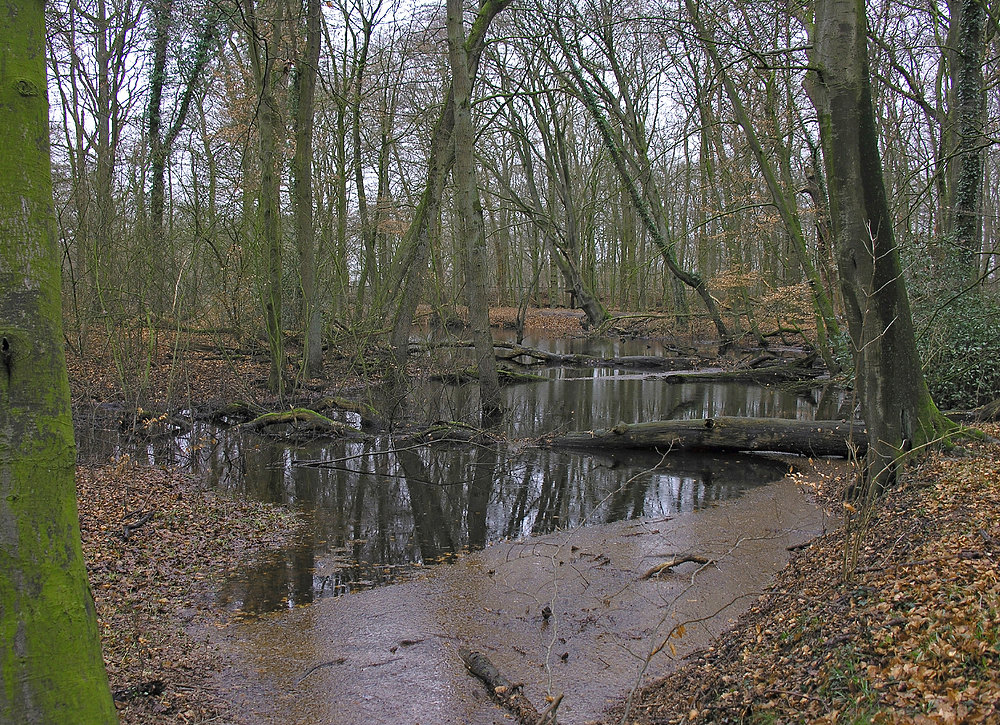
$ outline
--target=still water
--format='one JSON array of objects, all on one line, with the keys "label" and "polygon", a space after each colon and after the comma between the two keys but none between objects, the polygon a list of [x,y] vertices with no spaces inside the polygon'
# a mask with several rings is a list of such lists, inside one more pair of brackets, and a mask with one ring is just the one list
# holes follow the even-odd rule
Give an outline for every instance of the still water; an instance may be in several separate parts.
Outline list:
[{"label": "still water", "polygon": [[[627,452],[603,453],[538,449],[527,442],[546,432],[610,427],[619,422],[726,415],[809,419],[837,417],[841,396],[822,389],[803,394],[770,387],[714,383],[668,384],[662,375],[604,368],[538,370],[545,381],[506,386],[504,430],[514,445],[418,445],[385,434],[365,441],[315,440],[290,442],[200,423],[184,435],[136,444],[123,441],[113,432],[91,428],[77,432],[82,457],[97,460],[124,453],[151,464],[178,466],[231,495],[296,507],[308,521],[303,535],[293,545],[228,578],[217,594],[222,605],[248,613],[275,611],[414,578],[431,565],[453,560],[457,554],[499,542],[626,520],[654,520],[703,509],[784,476],[786,465],[761,457]],[[406,414],[416,420],[474,420],[478,402],[475,387],[425,382],[415,387],[406,405]],[[544,343],[548,350],[606,356],[663,353],[654,343],[610,341],[603,343],[558,340]],[[357,424],[355,415],[347,413],[341,419]]]}]

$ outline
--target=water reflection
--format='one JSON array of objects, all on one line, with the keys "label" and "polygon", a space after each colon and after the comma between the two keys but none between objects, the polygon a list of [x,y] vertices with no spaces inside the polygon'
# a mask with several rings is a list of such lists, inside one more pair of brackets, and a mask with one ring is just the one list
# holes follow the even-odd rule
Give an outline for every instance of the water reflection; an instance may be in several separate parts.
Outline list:
[{"label": "water reflection", "polygon": [[[474,445],[454,446],[401,446],[388,436],[362,441],[313,440],[290,443],[197,423],[187,434],[138,444],[121,441],[116,432],[87,427],[77,431],[81,457],[100,460],[125,452],[149,464],[178,466],[231,495],[297,507],[309,518],[304,537],[292,546],[235,575],[220,588],[220,601],[235,609],[261,613],[413,577],[421,568],[498,541],[632,518],[656,518],[699,509],[784,475],[784,465],[753,456],[660,455],[640,452],[592,453]],[[728,384],[665,384],[662,379],[632,374],[608,377],[561,369],[550,381],[506,388],[506,426],[512,439],[529,438],[552,430],[604,428],[625,421],[731,415],[808,418],[835,417],[842,395],[799,395],[773,388]],[[476,416],[475,386],[427,385],[417,389],[413,405],[424,419],[468,420]]]}]

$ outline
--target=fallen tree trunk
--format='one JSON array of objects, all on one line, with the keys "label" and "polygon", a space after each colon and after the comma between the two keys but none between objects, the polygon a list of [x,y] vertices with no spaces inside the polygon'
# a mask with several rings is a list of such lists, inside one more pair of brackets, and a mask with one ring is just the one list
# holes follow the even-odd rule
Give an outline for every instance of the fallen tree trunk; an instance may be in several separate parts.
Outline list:
[{"label": "fallen tree trunk", "polygon": [[607,358],[581,354],[562,354],[534,348],[530,348],[517,345],[505,345],[497,344],[497,359],[510,362],[524,367],[541,366],[617,367],[653,370],[684,370],[696,367],[704,362],[701,358],[684,356],[668,357],[638,355]]},{"label": "fallen tree trunk", "polygon": [[314,411],[303,408],[297,408],[286,411],[267,413],[240,425],[241,429],[260,432],[274,426],[285,425],[292,425],[296,432],[313,431],[341,437],[356,438],[366,437],[363,432],[352,426],[326,417]]},{"label": "fallen tree trunk", "polygon": [[807,421],[769,418],[718,417],[704,419],[655,421],[629,425],[621,423],[610,429],[571,432],[544,438],[540,444],[550,447],[625,449],[653,448],[659,450],[699,449],[723,452],[749,451],[760,452],[764,451],[789,453],[811,456],[847,456],[854,452],[862,456],[868,445],[864,423],[837,421]]},{"label": "fallen tree trunk", "polygon": [[789,382],[816,378],[823,374],[823,370],[807,367],[795,363],[784,365],[775,365],[735,370],[723,370],[696,372],[682,372],[664,376],[662,380],[668,383],[716,382],[768,383]]}]

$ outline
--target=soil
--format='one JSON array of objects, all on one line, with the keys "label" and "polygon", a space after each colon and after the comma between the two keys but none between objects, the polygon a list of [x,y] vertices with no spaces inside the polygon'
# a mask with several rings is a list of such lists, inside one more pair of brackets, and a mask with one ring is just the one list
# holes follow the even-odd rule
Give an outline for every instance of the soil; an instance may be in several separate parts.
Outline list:
[{"label": "soil", "polygon": [[[751,722],[995,722],[1000,716],[1000,571],[1000,445],[992,439],[974,439],[934,452],[904,472],[900,484],[866,511],[844,509],[842,493],[847,481],[819,463],[796,474],[833,510],[847,514],[848,528],[819,538],[800,551],[763,598],[714,644],[684,659],[668,677],[643,689],[626,710],[624,704],[606,718],[608,723]],[[211,586],[230,568],[295,536],[298,519],[287,510],[221,498],[182,474],[137,466],[127,459],[77,468],[82,533],[103,639],[105,659],[123,724],[240,721],[224,694],[213,689],[210,676],[224,665],[208,640],[191,638],[200,627],[225,627],[228,614],[212,607]],[[277,402],[265,392],[266,358],[216,334],[145,333],[129,344],[91,345],[86,356],[68,355],[72,389],[76,408],[107,406],[127,416],[141,404],[158,410],[200,403],[248,401],[265,409]],[[308,381],[312,393],[339,394],[368,382],[358,351],[328,350],[327,381]],[[546,334],[583,334],[577,315],[532,311],[528,326]],[[146,364],[130,372],[117,363],[141,352]],[[515,311],[495,311],[494,324],[511,326]],[[852,541],[859,544],[856,561],[845,568],[845,552]],[[987,434],[1000,437],[1000,426],[986,426]]]}]

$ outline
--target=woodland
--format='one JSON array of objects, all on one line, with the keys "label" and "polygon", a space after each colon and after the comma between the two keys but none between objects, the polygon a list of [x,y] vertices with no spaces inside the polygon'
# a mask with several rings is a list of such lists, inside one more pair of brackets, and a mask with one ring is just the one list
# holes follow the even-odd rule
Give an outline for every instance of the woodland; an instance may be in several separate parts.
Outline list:
[{"label": "woodland", "polygon": [[[85,702],[90,723],[116,721],[108,671],[120,702],[152,697],[123,664],[104,666],[79,542],[72,421],[105,418],[133,438],[187,431],[195,419],[238,423],[245,431],[348,438],[385,432],[411,440],[493,444],[504,439],[504,387],[554,365],[666,371],[683,379],[803,385],[832,380],[848,392],[840,419],[809,426],[774,419],[636,420],[538,438],[537,446],[764,450],[848,458],[856,475],[831,483],[818,495],[847,517],[843,539],[808,554],[814,584],[886,571],[869,537],[919,537],[876,512],[927,510],[907,497],[951,465],[929,452],[965,446],[978,461],[997,456],[991,438],[959,424],[994,419],[1000,392],[1000,182],[1000,15],[986,0],[612,3],[608,0],[481,0],[479,4],[349,0],[9,0],[0,26],[0,229],[0,394],[0,544],[0,634],[5,642],[0,721],[49,722]],[[658,720],[657,690],[646,691],[640,710],[650,722],[742,718],[766,699],[787,719],[830,687],[801,674],[802,704],[779,686],[729,695],[742,642],[702,659],[721,679],[681,673],[674,683],[682,707]],[[135,474],[118,458],[116,480],[82,466],[77,475],[91,577],[112,571],[104,530],[87,525],[115,504],[94,491]],[[421,379],[474,386],[478,411],[469,420],[418,420],[404,402]],[[581,358],[524,344],[535,336],[659,340],[669,354]],[[250,507],[218,556],[246,557],[245,539],[276,537],[286,514]],[[919,564],[967,556],[966,530],[943,529]],[[209,722],[223,711],[191,705],[134,712],[128,717]],[[949,710],[990,716],[1000,695],[992,682]],[[995,477],[980,472],[978,499],[954,476],[976,516],[994,510]],[[494,688],[498,701],[523,721],[555,722],[559,698],[524,716]],[[885,687],[914,674],[898,663],[867,674]],[[137,605],[111,583],[96,596],[122,612]],[[747,615],[764,633],[779,607],[772,598]],[[121,524],[123,538],[158,525],[151,511]],[[992,563],[995,532],[975,516],[985,556]],[[158,582],[159,603],[190,596]],[[986,621],[961,625],[997,632],[995,600]],[[992,638],[977,655],[986,668],[999,651]],[[220,526],[183,545],[208,547]],[[546,311],[573,325],[545,330]],[[72,624],[53,638],[52,612]],[[970,564],[977,584],[995,574]],[[932,712],[900,700],[898,712]],[[755,664],[772,675],[788,663]]]}]

